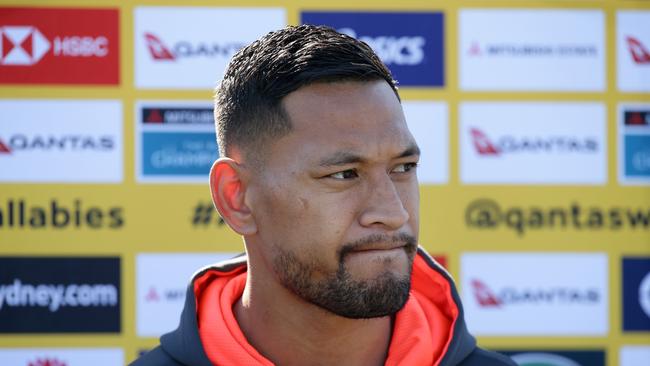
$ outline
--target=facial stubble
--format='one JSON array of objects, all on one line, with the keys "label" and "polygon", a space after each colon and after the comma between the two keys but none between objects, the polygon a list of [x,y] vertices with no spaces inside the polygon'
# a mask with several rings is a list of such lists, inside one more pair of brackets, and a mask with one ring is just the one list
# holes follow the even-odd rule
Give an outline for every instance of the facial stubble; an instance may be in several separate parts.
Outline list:
[{"label": "facial stubble", "polygon": [[[373,235],[343,246],[338,252],[338,269],[334,272],[315,279],[318,265],[314,261],[308,262],[300,259],[295,253],[285,250],[278,246],[278,252],[273,261],[274,270],[284,287],[288,289],[304,300],[342,317],[357,319],[363,319],[381,317],[394,314],[402,308],[408,299],[410,290],[412,266],[417,248],[416,240],[413,236],[405,234],[399,234],[393,237],[389,237]],[[387,270],[370,279],[360,280],[354,279],[345,264],[345,257],[358,248],[371,243],[381,241],[389,241],[402,244],[408,260],[408,269],[402,276]]]}]

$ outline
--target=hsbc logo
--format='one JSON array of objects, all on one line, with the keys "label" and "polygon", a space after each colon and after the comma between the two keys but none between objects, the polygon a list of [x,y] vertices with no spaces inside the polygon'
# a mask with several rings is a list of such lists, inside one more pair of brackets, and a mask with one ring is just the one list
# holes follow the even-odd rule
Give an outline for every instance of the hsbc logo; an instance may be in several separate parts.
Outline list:
[{"label": "hsbc logo", "polygon": [[482,281],[477,279],[472,279],[471,284],[476,301],[482,308],[500,308],[511,305],[526,304],[542,305],[543,304],[596,304],[600,302],[602,296],[597,288],[593,288],[581,289],[573,287],[526,288],[504,287],[497,292],[495,292]]},{"label": "hsbc logo", "polygon": [[91,84],[116,85],[120,82],[119,59],[119,8],[92,8],[0,7],[0,80],[0,84],[33,84],[40,85],[49,84],[86,85]]},{"label": "hsbc logo", "polygon": [[0,27],[0,36],[2,40],[0,44],[0,64],[5,65],[30,66],[38,63],[52,48],[52,55],[56,57],[106,57],[108,54],[108,39],[103,36],[94,37],[88,36],[66,36],[62,37],[58,36],[53,37],[52,41],[48,40],[37,27],[29,26],[8,26]]},{"label": "hsbc logo", "polygon": [[32,65],[38,62],[50,49],[50,43],[45,37],[37,28],[30,26],[5,26],[0,28],[0,64],[5,65]]},{"label": "hsbc logo", "polygon": [[65,135],[61,136],[47,135],[39,135],[29,136],[25,134],[16,134],[10,136],[5,143],[0,136],[0,156],[18,151],[28,151],[32,150],[49,151],[55,150],[62,151],[110,151],[114,149],[115,145],[115,141],[114,137],[109,135],[101,136],[79,135]]},{"label": "hsbc logo", "polygon": [[474,147],[477,153],[482,156],[498,156],[509,153],[552,153],[556,152],[571,153],[597,153],[599,150],[599,142],[594,138],[582,138],[571,136],[528,137],[517,137],[510,135],[506,135],[499,137],[494,143],[482,130],[472,127],[469,130]]},{"label": "hsbc logo", "polygon": [[211,58],[230,58],[239,50],[246,44],[237,42],[213,43],[193,43],[189,41],[180,41],[173,44],[171,48],[166,45],[157,35],[146,31],[143,35],[151,58],[157,61],[169,61],[173,62],[183,58],[194,58],[198,57]]}]

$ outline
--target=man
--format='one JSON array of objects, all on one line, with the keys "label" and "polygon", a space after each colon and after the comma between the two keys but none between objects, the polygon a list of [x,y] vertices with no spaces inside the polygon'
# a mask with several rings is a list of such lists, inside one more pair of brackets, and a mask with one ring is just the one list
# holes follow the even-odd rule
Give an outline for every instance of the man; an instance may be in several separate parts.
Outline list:
[{"label": "man", "polygon": [[138,360],[133,365],[447,365],[515,365],[507,357],[477,348],[473,337],[466,330],[460,300],[448,273],[417,245],[419,197],[416,173],[419,150],[406,124],[395,82],[387,69],[367,45],[326,27],[298,26],[272,32],[240,51],[232,60],[216,93],[215,117],[221,158],[214,163],[209,177],[214,204],[227,224],[243,237],[247,255],[199,271],[191,282],[178,329],[161,337],[161,345]]}]

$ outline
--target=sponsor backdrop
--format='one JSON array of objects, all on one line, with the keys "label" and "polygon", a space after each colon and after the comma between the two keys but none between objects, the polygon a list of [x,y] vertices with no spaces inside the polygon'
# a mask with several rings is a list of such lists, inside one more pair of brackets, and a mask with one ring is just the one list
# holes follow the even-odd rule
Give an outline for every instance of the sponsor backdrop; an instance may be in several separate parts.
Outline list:
[{"label": "sponsor backdrop", "polygon": [[206,174],[217,156],[211,104],[212,91],[232,54],[264,33],[288,24],[324,23],[371,44],[399,80],[407,121],[423,152],[418,172],[421,184],[421,244],[444,263],[456,279],[464,301],[469,326],[484,346],[511,354],[521,365],[647,365],[650,357],[650,7],[647,1],[402,1],[234,1],[54,0],[0,1],[0,365],[123,365],[156,344],[156,338],[176,325],[187,279],[200,267],[241,252],[242,241],[224,225],[211,205]]}]

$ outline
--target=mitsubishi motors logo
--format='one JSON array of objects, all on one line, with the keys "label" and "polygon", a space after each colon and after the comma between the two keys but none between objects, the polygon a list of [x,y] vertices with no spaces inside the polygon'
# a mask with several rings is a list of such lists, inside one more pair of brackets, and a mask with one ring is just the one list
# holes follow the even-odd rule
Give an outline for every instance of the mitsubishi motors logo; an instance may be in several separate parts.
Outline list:
[{"label": "mitsubishi motors logo", "polygon": [[482,55],[482,52],[480,44],[478,42],[474,41],[475,42],[472,42],[468,51],[468,54],[471,56],[478,56]]},{"label": "mitsubishi motors logo", "polygon": [[631,56],[635,63],[640,64],[650,64],[650,53],[639,40],[631,36],[627,36],[626,39]]},{"label": "mitsubishi motors logo", "polygon": [[155,287],[151,286],[149,290],[145,296],[145,300],[148,302],[152,302],[152,301],[156,302],[160,301],[160,297]]},{"label": "mitsubishi motors logo", "polygon": [[0,64],[5,65],[32,65],[36,63],[50,50],[51,44],[39,30],[32,26],[5,26],[0,28]]},{"label": "mitsubishi motors logo", "polygon": [[11,151],[7,145],[1,140],[0,141],[0,154],[10,154],[11,152]]},{"label": "mitsubishi motors logo", "polygon": [[67,366],[67,362],[61,361],[55,358],[40,358],[36,360],[36,361],[28,363],[28,366]]}]

